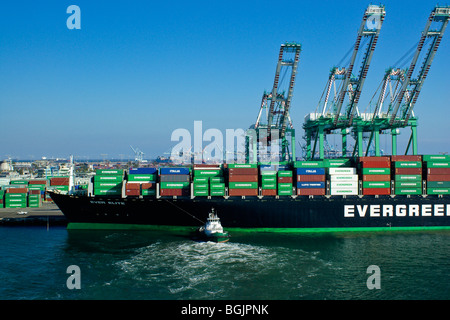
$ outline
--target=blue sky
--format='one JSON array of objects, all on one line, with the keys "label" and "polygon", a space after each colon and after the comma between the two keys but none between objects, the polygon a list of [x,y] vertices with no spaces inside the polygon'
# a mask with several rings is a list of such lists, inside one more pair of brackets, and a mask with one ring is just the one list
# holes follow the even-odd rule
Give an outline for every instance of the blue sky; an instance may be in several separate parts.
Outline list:
[{"label": "blue sky", "polygon": [[[304,115],[315,110],[325,85],[330,68],[339,62],[354,42],[363,13],[370,2],[356,1],[93,1],[73,0],[69,1],[16,1],[3,4],[0,13],[0,110],[1,114],[0,159],[9,155],[14,158],[67,157],[72,154],[79,158],[100,158],[103,153],[109,158],[133,157],[130,145],[140,148],[148,159],[169,152],[176,143],[170,141],[172,131],[180,127],[193,131],[194,120],[203,120],[203,131],[209,128],[226,129],[248,128],[256,119],[263,90],[271,90],[280,44],[286,41],[295,41],[303,44],[290,116],[297,131],[297,139],[301,141]],[[363,110],[382,80],[385,69],[393,64],[417,42],[436,0],[389,1],[380,2],[386,7],[386,16],[359,104]],[[414,110],[419,120],[419,154],[450,152],[449,81],[450,31],[447,29]],[[74,4],[81,8],[81,30],[70,30],[66,27],[67,7]],[[403,150],[410,133],[406,132],[399,136],[399,153]],[[390,148],[390,135],[381,138],[382,147]]]}]

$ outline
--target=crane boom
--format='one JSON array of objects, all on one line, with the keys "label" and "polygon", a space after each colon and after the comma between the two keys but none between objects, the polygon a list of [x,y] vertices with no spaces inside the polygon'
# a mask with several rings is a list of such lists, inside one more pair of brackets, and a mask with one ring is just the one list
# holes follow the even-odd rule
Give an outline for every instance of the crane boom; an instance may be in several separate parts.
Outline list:
[{"label": "crane boom", "polygon": [[[333,125],[336,126],[338,122],[340,113],[346,94],[349,94],[350,101],[346,110],[346,114],[345,121],[347,121],[349,126],[352,124],[352,121],[355,114],[362,89],[370,64],[380,31],[385,15],[385,10],[383,6],[370,5],[365,12],[360,26],[349,66],[345,73],[345,77],[341,92],[340,92],[333,121]],[[354,68],[357,56],[361,49],[363,51],[363,56],[358,73],[357,77],[352,77],[352,73]],[[361,41],[364,37],[368,39],[368,43],[366,47],[361,46]]]},{"label": "crane boom", "polygon": [[[389,122],[392,127],[396,121],[404,123],[407,123],[412,113],[415,104],[417,100],[426,77],[429,71],[432,62],[440,43],[445,30],[448,24],[450,16],[450,6],[442,7],[436,6],[429,16],[424,30],[421,35],[415,54],[407,71],[406,77],[392,109],[393,109]],[[427,39],[431,39],[430,45],[424,56],[422,64],[417,77],[414,80],[412,76],[420,55],[424,47],[425,42]],[[430,28],[434,24],[441,24],[438,29]],[[400,108],[401,113],[399,118],[396,116]]]}]

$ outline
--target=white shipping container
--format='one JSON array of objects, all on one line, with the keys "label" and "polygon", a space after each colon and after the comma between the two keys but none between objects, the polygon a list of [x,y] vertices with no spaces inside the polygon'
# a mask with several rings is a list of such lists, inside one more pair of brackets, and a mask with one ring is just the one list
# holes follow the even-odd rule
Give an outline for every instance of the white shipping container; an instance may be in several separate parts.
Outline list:
[{"label": "white shipping container", "polygon": [[358,195],[358,188],[331,188],[330,193],[332,195]]},{"label": "white shipping container", "polygon": [[358,175],[332,175],[331,174],[330,179],[331,182],[336,181],[358,181]]},{"label": "white shipping container", "polygon": [[340,188],[346,188],[346,189],[350,188],[355,189],[353,188],[358,188],[358,181],[332,181],[331,184],[331,189]]},{"label": "white shipping container", "polygon": [[329,168],[329,174],[332,175],[352,175],[356,174],[356,168],[350,167],[338,167],[334,168]]}]

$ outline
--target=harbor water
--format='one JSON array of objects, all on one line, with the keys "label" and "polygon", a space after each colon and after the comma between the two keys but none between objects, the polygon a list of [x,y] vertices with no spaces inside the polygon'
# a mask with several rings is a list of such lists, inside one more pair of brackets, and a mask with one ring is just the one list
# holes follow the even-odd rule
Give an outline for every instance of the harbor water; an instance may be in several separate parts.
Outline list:
[{"label": "harbor water", "polygon": [[[308,234],[234,233],[228,243],[196,242],[177,232],[68,230],[64,227],[24,226],[7,227],[3,225],[0,229],[0,300],[71,300],[75,299],[166,300],[321,300],[327,299],[368,300],[404,299],[409,300],[450,299],[450,231],[389,232],[377,233],[322,233]],[[79,267],[78,288],[68,288],[69,278],[74,273],[67,269],[70,265]],[[374,280],[380,288],[369,288],[368,282],[372,283],[371,276],[380,276]],[[377,266],[379,273],[372,272],[369,266]]]}]

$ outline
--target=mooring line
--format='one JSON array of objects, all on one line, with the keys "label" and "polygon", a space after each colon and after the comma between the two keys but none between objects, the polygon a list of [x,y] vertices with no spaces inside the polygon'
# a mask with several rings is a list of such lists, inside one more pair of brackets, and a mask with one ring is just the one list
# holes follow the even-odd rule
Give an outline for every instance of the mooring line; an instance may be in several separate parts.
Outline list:
[{"label": "mooring line", "polygon": [[182,208],[181,208],[173,203],[167,200],[168,199],[162,199],[164,200],[170,204],[181,210],[192,217],[197,220],[203,224],[205,224],[205,222],[196,217],[188,212]]}]

